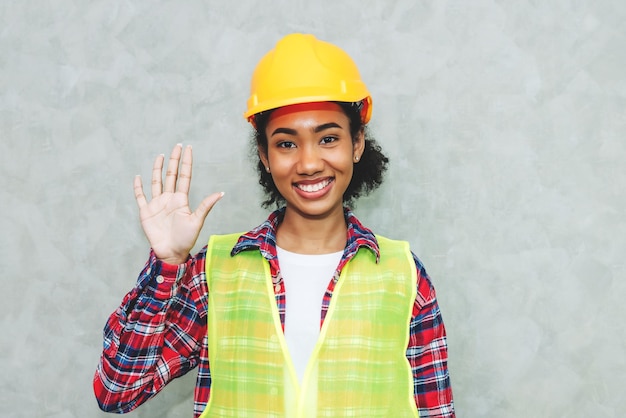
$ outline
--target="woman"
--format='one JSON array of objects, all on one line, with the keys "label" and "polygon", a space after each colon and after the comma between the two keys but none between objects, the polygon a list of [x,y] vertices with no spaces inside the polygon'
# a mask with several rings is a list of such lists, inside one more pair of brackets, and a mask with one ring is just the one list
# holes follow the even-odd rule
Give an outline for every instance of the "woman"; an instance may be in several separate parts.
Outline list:
[{"label": "woman", "polygon": [[172,150],[162,185],[163,155],[156,158],[152,176],[152,200],[147,202],[139,176],[134,184],[142,227],[153,249],[136,285],[110,317],[104,331],[104,349],[94,380],[94,391],[102,410],[127,413],[160,391],[170,381],[199,366],[195,397],[195,416],[283,416],[288,417],[341,416],[380,417],[455,416],[448,373],[445,330],[430,279],[406,243],[376,236],[359,222],[346,205],[379,186],[388,161],[366,129],[372,110],[371,97],[350,57],[339,48],[308,35],[294,34],[284,37],[256,66],[245,116],[255,129],[259,179],[268,197],[264,204],[283,206],[269,215],[266,222],[247,233],[213,237],[198,255],[189,255],[207,215],[224,193],[214,193],[203,200],[195,212],[191,212],[187,201],[192,169],[192,149],[178,145]]}]

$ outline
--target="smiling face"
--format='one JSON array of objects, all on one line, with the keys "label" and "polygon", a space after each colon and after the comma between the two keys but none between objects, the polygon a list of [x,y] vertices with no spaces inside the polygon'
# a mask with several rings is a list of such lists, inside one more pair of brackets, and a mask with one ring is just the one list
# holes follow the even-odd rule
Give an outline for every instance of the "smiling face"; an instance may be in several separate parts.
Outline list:
[{"label": "smiling face", "polygon": [[280,108],[272,113],[266,127],[267,143],[267,153],[259,150],[262,163],[269,168],[276,187],[287,203],[287,210],[294,211],[308,218],[318,218],[340,213],[343,217],[343,195],[352,178],[354,158],[362,154],[364,146],[363,133],[353,140],[350,134],[350,122],[343,110],[335,103],[323,102],[293,105]]}]

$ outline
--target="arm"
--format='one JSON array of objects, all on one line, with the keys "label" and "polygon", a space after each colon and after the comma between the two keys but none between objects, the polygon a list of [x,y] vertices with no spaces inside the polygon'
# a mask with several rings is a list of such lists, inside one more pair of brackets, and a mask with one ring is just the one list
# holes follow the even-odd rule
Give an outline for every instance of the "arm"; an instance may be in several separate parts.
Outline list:
[{"label": "arm", "polygon": [[452,393],[447,363],[448,356],[447,349],[446,333],[440,310],[436,298],[435,290],[422,264],[414,255],[417,271],[417,294],[413,309],[413,313],[410,328],[410,338],[407,353],[407,357],[412,368],[414,380],[414,394],[420,417],[433,417],[448,418],[455,417]]},{"label": "arm", "polygon": [[192,170],[192,151],[190,145],[183,150],[179,143],[172,149],[163,184],[164,155],[157,156],[153,165],[151,186],[152,198],[149,202],[144,194],[140,176],[135,177],[134,190],[142,227],[152,249],[149,261],[139,277],[137,285],[124,299],[120,307],[110,316],[104,331],[104,350],[94,378],[94,391],[101,408],[106,411],[125,412],[132,410],[158,392],[172,379],[180,376],[197,365],[200,345],[206,333],[206,281],[204,275],[204,251],[194,258],[189,258],[189,252],[195,243],[208,213],[224,193],[216,193],[204,198],[194,213],[190,209],[188,199]]},{"label": "arm", "polygon": [[99,406],[103,411],[123,413],[134,409],[156,394],[172,379],[181,376],[198,365],[200,347],[206,332],[206,283],[204,277],[205,249],[182,265],[169,265],[158,260],[153,252],[139,277],[137,286],[125,296],[120,306],[111,314],[104,328],[104,348],[93,381],[93,387]]}]

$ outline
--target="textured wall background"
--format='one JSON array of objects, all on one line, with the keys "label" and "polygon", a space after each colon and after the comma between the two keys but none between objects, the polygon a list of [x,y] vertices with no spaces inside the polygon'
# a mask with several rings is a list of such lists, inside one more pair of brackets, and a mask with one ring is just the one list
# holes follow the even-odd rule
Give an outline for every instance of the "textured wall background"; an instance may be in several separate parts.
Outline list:
[{"label": "textured wall background", "polygon": [[[101,330],[106,318],[133,284],[149,250],[140,229],[132,189],[133,175],[149,176],[153,158],[179,142],[194,144],[196,159],[193,205],[210,192],[224,190],[227,194],[210,216],[197,248],[213,233],[248,229],[266,216],[247,156],[248,127],[241,116],[254,63],[284,34],[295,31],[312,32],[345,48],[358,63],[374,97],[373,130],[393,161],[385,187],[356,206],[356,213],[378,233],[409,240],[433,277],[449,334],[451,375],[459,417],[618,417],[626,410],[625,313],[626,193],[626,2],[602,0],[508,1],[499,0],[451,1],[203,1],[169,2],[4,0],[0,5],[0,264],[3,290],[0,317],[0,417],[102,417],[91,391],[91,381],[101,348]],[[135,417],[191,417],[194,379],[191,372],[130,416]]]}]

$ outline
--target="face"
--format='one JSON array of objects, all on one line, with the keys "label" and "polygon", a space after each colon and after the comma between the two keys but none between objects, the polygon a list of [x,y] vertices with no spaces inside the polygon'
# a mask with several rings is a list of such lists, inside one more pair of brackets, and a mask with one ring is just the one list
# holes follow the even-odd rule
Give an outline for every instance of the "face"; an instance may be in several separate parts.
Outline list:
[{"label": "face", "polygon": [[268,142],[267,154],[260,150],[260,157],[265,166],[269,168],[274,182],[287,203],[287,209],[298,213],[303,216],[317,218],[343,212],[343,195],[352,178],[354,159],[362,154],[364,146],[363,133],[359,134],[355,141],[351,138],[349,119],[338,105],[334,103],[323,102],[294,105],[279,108],[272,113],[266,127]]}]

